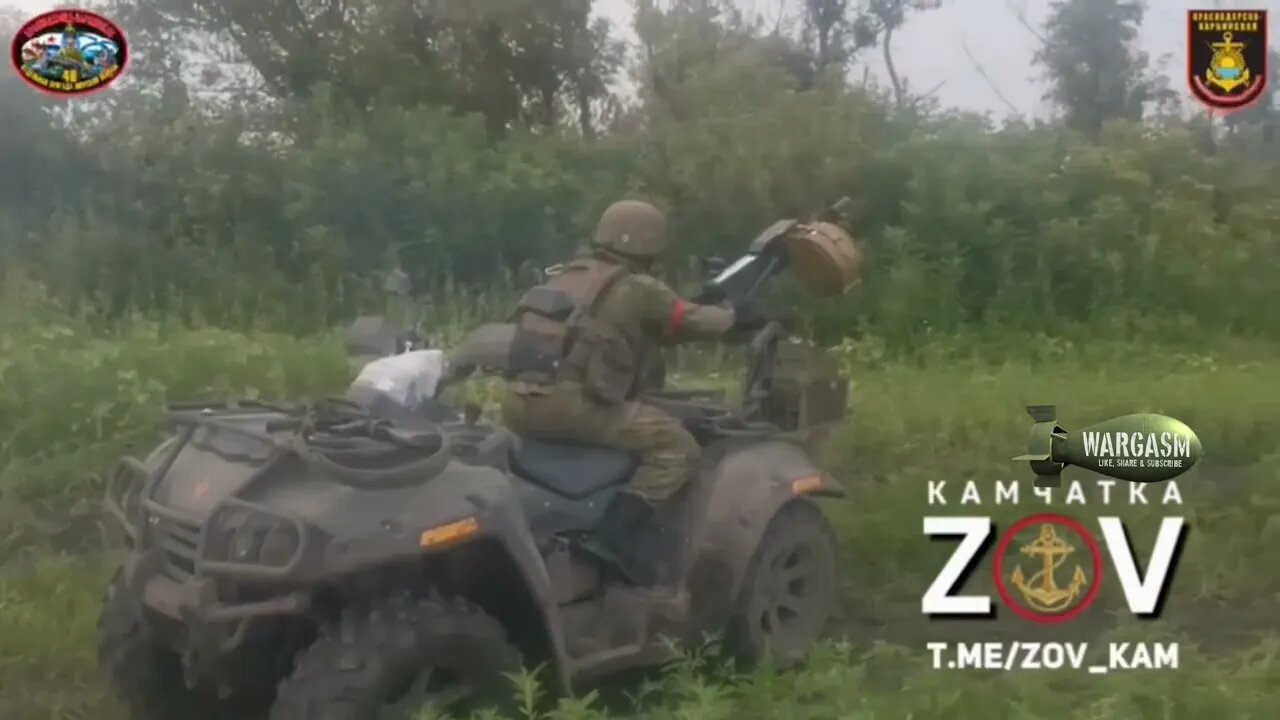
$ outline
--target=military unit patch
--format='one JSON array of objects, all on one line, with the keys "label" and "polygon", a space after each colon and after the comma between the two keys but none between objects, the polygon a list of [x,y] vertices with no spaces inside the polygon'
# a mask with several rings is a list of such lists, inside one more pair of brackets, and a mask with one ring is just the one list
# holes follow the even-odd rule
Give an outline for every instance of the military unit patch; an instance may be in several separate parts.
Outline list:
[{"label": "military unit patch", "polygon": [[1190,10],[1188,14],[1188,81],[1191,93],[1202,103],[1218,112],[1233,112],[1244,108],[1263,97],[1269,80],[1268,15],[1267,10]]}]

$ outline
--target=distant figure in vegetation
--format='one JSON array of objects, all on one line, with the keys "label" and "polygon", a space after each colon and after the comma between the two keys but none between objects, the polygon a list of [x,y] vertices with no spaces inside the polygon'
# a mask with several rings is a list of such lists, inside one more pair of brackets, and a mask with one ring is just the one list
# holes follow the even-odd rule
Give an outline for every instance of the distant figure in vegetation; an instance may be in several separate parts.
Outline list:
[{"label": "distant figure in vegetation", "polygon": [[[735,328],[736,316],[731,308],[689,303],[648,272],[667,244],[666,215],[648,203],[621,200],[604,211],[590,245],[568,263],[549,270],[547,282],[526,294],[512,317],[517,329],[512,355],[514,368],[502,405],[505,424],[518,434],[544,441],[572,442],[637,452],[640,464],[628,487],[611,503],[597,535],[603,548],[615,556],[629,577],[661,594],[676,594],[677,578],[671,577],[671,566],[658,559],[675,556],[665,550],[645,559],[630,551],[642,530],[654,533],[646,547],[667,548],[679,533],[669,527],[678,494],[688,481],[701,448],[678,419],[638,398],[654,363],[661,361],[661,345],[699,339],[716,340]],[[562,306],[567,295],[575,309],[566,322]]]}]

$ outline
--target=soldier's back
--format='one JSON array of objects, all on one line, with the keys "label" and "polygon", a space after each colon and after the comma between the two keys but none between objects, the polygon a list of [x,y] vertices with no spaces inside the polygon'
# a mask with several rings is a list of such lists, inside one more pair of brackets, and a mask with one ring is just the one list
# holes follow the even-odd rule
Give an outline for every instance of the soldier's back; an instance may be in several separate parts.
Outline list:
[{"label": "soldier's back", "polygon": [[640,341],[655,330],[650,326],[653,318],[664,316],[671,312],[669,297],[673,294],[662,281],[650,275],[639,273],[630,273],[618,281],[616,287],[603,298],[596,310],[596,318],[601,322],[610,324],[632,341]]}]

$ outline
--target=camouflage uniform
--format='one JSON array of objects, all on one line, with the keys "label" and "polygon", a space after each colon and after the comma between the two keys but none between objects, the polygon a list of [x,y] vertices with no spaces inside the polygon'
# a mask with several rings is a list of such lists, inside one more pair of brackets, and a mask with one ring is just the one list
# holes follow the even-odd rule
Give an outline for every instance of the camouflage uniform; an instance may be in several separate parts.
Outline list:
[{"label": "camouflage uniform", "polygon": [[652,504],[671,498],[686,483],[700,448],[678,419],[638,398],[645,379],[661,359],[661,346],[675,342],[719,339],[733,327],[735,318],[731,308],[688,303],[661,281],[645,273],[649,264],[665,245],[665,220],[657,209],[643,203],[624,201],[613,205],[602,218],[591,248],[580,253],[544,285],[568,293],[586,312],[586,322],[577,330],[555,372],[518,374],[509,384],[503,402],[504,423],[518,434],[550,441],[575,442],[637,452],[640,463],[628,490]]}]

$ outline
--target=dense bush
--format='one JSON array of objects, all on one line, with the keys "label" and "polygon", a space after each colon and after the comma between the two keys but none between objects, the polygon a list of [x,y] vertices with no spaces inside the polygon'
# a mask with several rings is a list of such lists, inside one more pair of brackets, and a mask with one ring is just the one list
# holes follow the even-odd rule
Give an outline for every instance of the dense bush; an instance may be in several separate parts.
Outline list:
[{"label": "dense bush", "polygon": [[589,141],[568,126],[515,126],[496,137],[485,117],[388,92],[358,100],[323,84],[258,109],[209,112],[167,96],[121,95],[104,124],[44,125],[28,91],[8,76],[1,80],[5,118],[17,133],[4,140],[22,179],[0,201],[0,253],[26,261],[60,299],[116,319],[135,312],[294,332],[318,330],[374,299],[374,275],[396,255],[425,292],[449,281],[482,288],[530,263],[550,264],[583,240],[602,205],[623,192],[652,197],[670,208],[678,244],[669,261],[682,269],[692,253],[733,254],[776,217],[811,212],[846,194],[859,206],[851,222],[873,263],[864,293],[820,312],[818,325],[833,339],[866,328],[893,342],[918,340],[928,332],[991,324],[1036,331],[1083,323],[1126,330],[1156,318],[1178,333],[1195,326],[1276,334],[1280,315],[1255,310],[1275,304],[1280,185],[1273,147],[1244,128],[1224,141],[1202,120],[1117,121],[1089,139],[1057,123],[995,125],[981,118],[903,105],[831,77],[819,80],[794,72],[771,42],[708,17],[676,14],[645,26],[649,74],[633,107]]},{"label": "dense bush", "polygon": [[551,263],[586,236],[592,216],[611,197],[631,185],[673,207],[677,262],[690,251],[732,254],[772,218],[815,207],[846,192],[862,204],[855,228],[873,262],[865,293],[828,314],[826,327],[836,333],[855,317],[895,340],[934,330],[988,323],[1039,330],[1074,322],[1121,324],[1152,318],[1271,333],[1280,330],[1276,314],[1254,312],[1275,300],[1280,186],[1242,172],[1232,158],[1202,154],[1190,127],[1150,131],[1134,125],[1113,125],[1099,144],[1087,143],[1054,126],[989,128],[972,118],[950,116],[915,122],[909,133],[882,118],[870,99],[843,94],[788,97],[775,111],[683,124],[665,137],[637,139],[639,162],[617,147],[581,146],[565,138],[515,137],[489,148],[478,124],[427,110],[386,110],[361,128],[327,127],[309,145],[269,150],[227,128],[190,129],[173,138],[150,134],[145,142],[186,147],[184,154],[136,154],[126,146],[100,146],[111,175],[131,180],[63,208],[34,252],[47,280],[62,295],[116,315],[132,311],[169,312],[225,323],[315,330],[370,298],[370,282],[394,248],[422,288],[450,279],[482,285],[526,262]]}]

